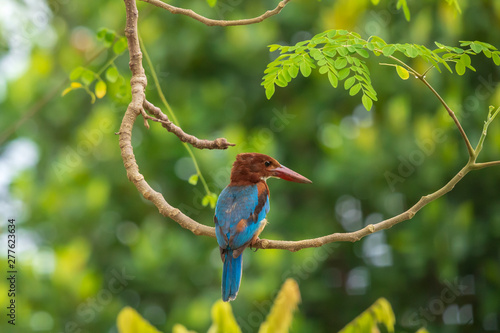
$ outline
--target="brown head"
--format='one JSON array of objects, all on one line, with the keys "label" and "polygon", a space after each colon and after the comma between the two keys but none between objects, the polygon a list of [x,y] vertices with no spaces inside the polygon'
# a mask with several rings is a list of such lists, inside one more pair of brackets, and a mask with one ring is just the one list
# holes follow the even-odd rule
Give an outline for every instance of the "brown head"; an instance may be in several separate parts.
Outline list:
[{"label": "brown head", "polygon": [[231,185],[242,185],[255,184],[261,181],[264,181],[270,177],[275,177],[290,181],[302,183],[312,183],[310,180],[290,169],[281,165],[278,161],[271,157],[263,154],[255,153],[243,153],[237,155],[236,160],[233,165],[231,172]]}]

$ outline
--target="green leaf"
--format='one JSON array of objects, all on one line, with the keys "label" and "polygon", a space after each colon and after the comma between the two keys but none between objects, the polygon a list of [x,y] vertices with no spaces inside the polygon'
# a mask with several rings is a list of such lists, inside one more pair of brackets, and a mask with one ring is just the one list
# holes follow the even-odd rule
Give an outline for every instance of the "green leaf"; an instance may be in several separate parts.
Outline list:
[{"label": "green leaf", "polygon": [[396,68],[396,70],[401,79],[406,80],[410,77],[409,73],[404,67],[397,65]]},{"label": "green leaf", "polygon": [[300,63],[300,70],[301,74],[305,77],[308,77],[311,73],[312,70],[311,69],[310,65],[305,61],[304,61]]},{"label": "green leaf", "polygon": [[331,85],[335,88],[337,88],[338,84],[338,79],[336,75],[332,72],[329,71],[328,74],[328,78],[330,82]]},{"label": "green leaf", "polygon": [[341,70],[338,73],[338,79],[341,80],[345,79],[349,74],[350,73],[350,69],[349,68],[345,68]]},{"label": "green leaf", "polygon": [[107,28],[102,28],[97,31],[96,36],[98,40],[104,40],[104,39],[106,35],[106,33],[110,30]]},{"label": "green leaf", "polygon": [[360,91],[361,87],[361,83],[358,83],[353,86],[352,87],[349,92],[350,96],[354,96]]},{"label": "green leaf", "polygon": [[84,69],[84,70],[81,75],[81,79],[83,83],[84,84],[88,86],[89,85],[94,81],[95,77],[95,73],[92,71],[88,69]]},{"label": "green leaf", "polygon": [[310,54],[315,60],[319,60],[323,58],[324,57],[322,53],[317,49],[315,48],[311,48],[310,50]]},{"label": "green leaf", "polygon": [[271,84],[266,87],[265,88],[265,93],[268,100],[274,95],[275,89],[274,83]]},{"label": "green leaf", "polygon": [[338,57],[335,61],[335,68],[340,69],[344,68],[347,64],[347,59],[344,57]]},{"label": "green leaf", "polygon": [[78,67],[77,67],[71,71],[70,76],[69,76],[71,81],[76,81],[81,76],[85,69],[85,68],[80,66]]},{"label": "green leaf", "polygon": [[108,81],[112,83],[116,82],[119,76],[119,73],[116,67],[112,66],[106,70],[105,76]]},{"label": "green leaf", "polygon": [[325,66],[321,66],[319,69],[319,73],[321,74],[325,74],[325,73],[329,72],[329,68],[326,64]]},{"label": "green leaf", "polygon": [[376,43],[374,44],[378,47],[382,47],[388,44],[380,37],[376,36],[370,36],[368,40],[370,40],[371,43]]},{"label": "green leaf", "polygon": [[102,40],[104,43],[106,47],[110,47],[114,41],[116,36],[116,33],[112,30],[107,29]]},{"label": "green leaf", "polygon": [[344,85],[344,89],[347,90],[354,84],[355,80],[355,78],[353,77],[349,77],[349,78],[345,80]]},{"label": "green leaf", "polygon": [[96,97],[100,99],[106,95],[107,87],[106,83],[104,81],[100,80],[96,83],[95,88],[95,93]]},{"label": "green leaf", "polygon": [[370,98],[365,94],[363,94],[362,99],[362,103],[366,110],[369,111],[371,110],[373,102],[371,98]]},{"label": "green leaf", "polygon": [[289,68],[288,70],[290,75],[292,78],[296,78],[298,74],[299,70],[299,68],[296,64],[292,64]]},{"label": "green leaf", "polygon": [[498,52],[494,52],[496,53],[492,53],[492,58],[495,64],[495,65],[500,66],[500,56]]},{"label": "green leaf", "polygon": [[465,67],[467,67],[471,65],[471,60],[470,56],[464,53],[460,57],[460,62],[462,62]]},{"label": "green leaf", "polygon": [[400,9],[402,6],[404,14],[407,21],[410,21],[410,13],[406,0],[398,0],[397,7],[397,9]]},{"label": "green leaf", "polygon": [[217,4],[217,0],[207,0],[208,5],[213,8]]},{"label": "green leaf", "polygon": [[394,45],[388,45],[384,47],[383,47],[382,51],[384,55],[385,56],[389,56],[393,54],[395,52],[396,48]]},{"label": "green leaf", "polygon": [[474,52],[479,53],[480,53],[483,48],[481,45],[474,42],[473,41],[470,45],[470,47]]},{"label": "green leaf", "polygon": [[126,50],[128,46],[127,41],[125,37],[122,37],[117,40],[117,41],[113,46],[113,52],[118,55],[122,53]]},{"label": "green leaf", "polygon": [[117,318],[117,325],[119,333],[161,333],[132,308],[127,306],[120,311]]},{"label": "green leaf", "polygon": [[270,44],[272,45],[268,45],[269,49],[270,52],[274,52],[275,51],[281,47],[281,45],[275,44]]},{"label": "green leaf", "polygon": [[198,181],[199,177],[198,174],[194,174],[190,176],[188,180],[188,183],[192,185],[196,185]]},{"label": "green leaf", "polygon": [[463,63],[459,61],[457,61],[455,65],[455,69],[457,73],[457,74],[462,75],[465,73],[465,67]]},{"label": "green leaf", "polygon": [[356,52],[361,56],[365,58],[368,58],[369,56],[369,54],[367,50],[363,49],[356,49]]}]

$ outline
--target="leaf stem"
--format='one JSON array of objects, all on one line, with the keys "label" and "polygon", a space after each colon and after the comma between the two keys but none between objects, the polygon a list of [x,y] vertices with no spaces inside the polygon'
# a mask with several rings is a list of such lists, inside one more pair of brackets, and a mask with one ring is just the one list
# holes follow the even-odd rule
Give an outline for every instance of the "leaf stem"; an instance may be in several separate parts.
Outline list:
[{"label": "leaf stem", "polygon": [[[151,72],[152,77],[160,99],[167,110],[171,119],[174,124],[179,125],[178,119],[175,115],[162,90],[155,70],[144,43],[141,37],[139,35],[139,39],[140,45],[142,50],[146,61]],[[202,173],[196,158],[190,146],[185,142],[181,142],[187,151],[191,158],[196,171],[201,181],[207,195],[211,195],[212,193],[209,188],[207,183]]]}]

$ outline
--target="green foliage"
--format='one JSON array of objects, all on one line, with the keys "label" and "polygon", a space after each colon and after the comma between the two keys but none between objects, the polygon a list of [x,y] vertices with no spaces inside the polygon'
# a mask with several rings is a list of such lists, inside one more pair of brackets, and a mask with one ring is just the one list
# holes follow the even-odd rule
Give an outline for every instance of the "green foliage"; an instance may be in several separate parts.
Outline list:
[{"label": "green foliage", "polygon": [[217,0],[207,0],[208,5],[211,7],[215,7],[216,3],[217,5]]},{"label": "green foliage", "polygon": [[[98,71],[94,71],[89,68],[78,66],[71,71],[69,78],[71,82],[69,86],[62,91],[62,96],[76,89],[84,89],[91,98],[91,103],[95,102],[96,98],[101,99],[108,93],[108,86],[111,86],[113,93],[112,98],[118,101],[122,100],[128,96],[128,87],[124,78],[119,72],[114,62],[127,50],[127,41],[125,37],[121,36],[117,36],[116,32],[107,28],[101,28],[96,35],[97,39],[102,42],[105,48],[113,50],[113,56]],[[89,87],[95,82],[94,90]],[[105,81],[101,76],[105,71]]]},{"label": "green foliage", "polygon": [[500,52],[493,45],[478,41],[461,41],[460,47],[452,47],[436,42],[437,49],[431,50],[423,45],[404,43],[388,44],[381,38],[377,36],[372,36],[366,40],[356,33],[343,30],[330,30],[316,35],[312,39],[299,42],[293,46],[269,45],[269,50],[273,52],[279,50],[280,54],[275,60],[268,64],[262,83],[266,91],[266,95],[269,100],[275,92],[275,86],[286,87],[290,81],[298,75],[299,71],[304,77],[308,77],[314,69],[319,68],[319,73],[328,75],[329,82],[334,88],[338,87],[338,82],[344,80],[344,88],[352,97],[362,91],[362,102],[366,109],[370,111],[373,101],[377,101],[377,94],[372,84],[369,70],[365,60],[371,54],[378,56],[385,56],[401,65],[385,64],[395,66],[398,74],[404,80],[408,79],[411,71],[415,76],[420,75],[407,64],[394,55],[398,54],[410,58],[420,58],[441,72],[440,64],[453,73],[453,71],[448,62],[455,63],[456,74],[463,75],[467,68],[475,72],[471,64],[471,55],[476,55],[482,52],[485,56],[492,59],[496,65],[500,65]]},{"label": "green foliage", "polygon": [[377,332],[377,325],[382,324],[386,328],[389,333],[394,332],[395,316],[390,303],[384,298],[379,298],[376,302],[343,328],[339,333]]},{"label": "green foliage", "polygon": [[[403,12],[406,20],[409,21],[411,17],[409,8],[407,2],[407,0],[397,0],[396,7],[398,9],[403,9]],[[455,10],[459,13],[461,13],[461,9],[458,3],[458,0],[446,0],[446,2],[450,5],[454,6]],[[377,5],[380,3],[380,0],[371,0],[372,4]]]}]

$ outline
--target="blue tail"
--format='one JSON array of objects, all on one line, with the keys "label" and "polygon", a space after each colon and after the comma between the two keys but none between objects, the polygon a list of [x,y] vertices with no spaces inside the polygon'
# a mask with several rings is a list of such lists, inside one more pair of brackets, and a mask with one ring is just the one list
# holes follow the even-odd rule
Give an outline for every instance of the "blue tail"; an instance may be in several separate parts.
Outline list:
[{"label": "blue tail", "polygon": [[242,270],[242,253],[238,258],[233,258],[233,250],[227,250],[224,255],[224,259],[222,281],[222,298],[225,302],[233,300],[236,298],[239,288],[241,280]]}]

